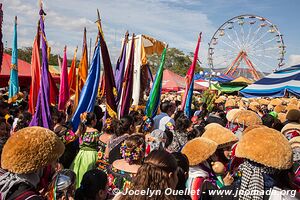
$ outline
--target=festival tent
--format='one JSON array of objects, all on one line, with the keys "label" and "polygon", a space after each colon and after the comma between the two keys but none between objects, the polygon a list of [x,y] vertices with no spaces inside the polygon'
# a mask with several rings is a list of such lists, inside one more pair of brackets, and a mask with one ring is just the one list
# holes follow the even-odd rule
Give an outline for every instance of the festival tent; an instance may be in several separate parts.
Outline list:
[{"label": "festival tent", "polygon": [[253,81],[249,80],[249,79],[242,76],[241,76],[237,78],[230,82],[235,83],[245,83],[249,85],[253,83]]},{"label": "festival tent", "polygon": [[213,85],[212,88],[213,89],[217,90],[222,93],[232,93],[240,91],[242,89],[248,85],[246,83],[238,82],[229,82],[227,83],[218,83]]},{"label": "festival tent", "polygon": [[300,95],[300,65],[296,65],[291,67],[290,67],[273,73],[260,80],[259,80],[240,91],[240,93],[244,96],[248,98],[253,97],[260,97],[264,96],[271,97],[283,97],[287,92],[295,95],[299,97]]},{"label": "festival tent", "polygon": [[[24,61],[20,59],[18,59],[18,72],[19,82],[19,86],[22,87],[27,88],[25,87],[30,87],[31,77],[31,64]],[[11,56],[11,55],[4,53],[3,56],[2,71],[1,69],[0,76],[0,87],[7,87],[10,76]],[[58,82],[59,84],[60,80],[59,74],[52,74],[54,79],[57,84]],[[49,67],[50,72],[51,71],[51,67]],[[53,69],[52,71],[57,71]]]},{"label": "festival tent", "polygon": [[[185,78],[167,69],[163,71],[162,89],[162,91],[165,92],[177,92],[181,90],[185,90],[186,82],[185,83]],[[208,89],[195,83],[194,83],[194,90],[198,90],[197,91]]]},{"label": "festival tent", "polygon": [[199,80],[195,80],[195,83],[203,87],[208,88],[209,86],[209,81],[208,81],[201,79],[197,79]]}]

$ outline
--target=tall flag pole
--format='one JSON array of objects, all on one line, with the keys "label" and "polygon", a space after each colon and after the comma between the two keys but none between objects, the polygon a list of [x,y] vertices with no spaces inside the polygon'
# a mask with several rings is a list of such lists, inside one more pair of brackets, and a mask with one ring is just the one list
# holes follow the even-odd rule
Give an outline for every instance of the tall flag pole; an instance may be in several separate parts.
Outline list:
[{"label": "tall flag pole", "polygon": [[184,114],[189,118],[190,118],[192,113],[191,112],[192,99],[193,95],[194,87],[194,77],[192,81],[193,82],[191,82],[187,97],[186,103],[184,109]]},{"label": "tall flag pole", "polygon": [[201,40],[202,32],[199,35],[196,48],[194,54],[194,58],[192,63],[186,75],[186,86],[185,91],[182,102],[181,106],[181,110],[184,111],[185,106],[187,98],[189,92],[190,86],[193,82],[194,72],[196,67],[198,56],[199,49]]},{"label": "tall flag pole", "polygon": [[117,110],[116,99],[118,94],[116,88],[114,76],[110,59],[106,43],[104,39],[103,31],[102,29],[100,15],[98,10],[97,9],[98,14],[98,18],[97,22],[98,28],[100,32],[100,40],[102,59],[104,67],[104,71],[105,75],[104,74],[105,83],[106,103],[106,117],[109,118],[117,118]]},{"label": "tall flag pole", "polygon": [[115,76],[116,87],[118,92],[117,102],[116,103],[118,107],[118,105],[121,97],[122,91],[122,86],[124,75],[126,59],[126,48],[128,40],[129,32],[128,34],[128,30],[125,35],[125,39],[124,40],[122,49],[120,57],[118,59],[116,67]]},{"label": "tall flag pole", "polygon": [[70,95],[71,95],[75,94],[76,90],[76,56],[78,48],[79,47],[76,47],[73,58],[70,69],[68,76],[68,84],[70,89],[69,91]]},{"label": "tall flag pole", "polygon": [[[50,91],[50,104],[53,106],[55,106],[57,103],[59,92],[54,79],[52,76],[52,75],[48,69],[48,75]],[[46,42],[47,48],[47,58],[49,61],[51,52],[51,47]],[[59,55],[58,58],[59,60]],[[60,63],[60,60],[59,61]],[[61,64],[60,65],[61,67]],[[48,67],[49,69],[49,66]]]},{"label": "tall flag pole", "polygon": [[68,77],[67,60],[67,55],[66,50],[67,52],[67,48],[65,45],[64,52],[63,63],[62,65],[61,72],[60,87],[59,94],[58,109],[62,111],[64,111],[66,106],[66,104],[70,97],[68,81]]},{"label": "tall flag pole", "polygon": [[17,39],[17,16],[15,16],[14,32],[13,39],[12,56],[10,73],[9,90],[9,98],[8,102],[15,102],[17,99],[18,94],[19,90],[18,71],[18,58]]},{"label": "tall flag pole", "polygon": [[57,55],[58,65],[58,66],[61,70],[62,66],[60,55]]},{"label": "tall flag pole", "polygon": [[29,103],[29,112],[33,115],[35,111],[37,100],[38,95],[40,87],[40,78],[41,74],[40,70],[41,66],[40,59],[40,54],[39,50],[40,46],[40,40],[39,38],[40,26],[38,22],[37,32],[34,41],[32,50],[31,65],[31,84],[29,98],[28,105]]},{"label": "tall flag pole", "polygon": [[149,98],[146,104],[146,106],[145,115],[150,118],[152,118],[156,115],[157,111],[160,101],[161,92],[163,75],[163,71],[167,49],[168,46],[165,46],[167,47],[163,50],[162,55],[160,65],[154,80],[153,85],[150,92]]},{"label": "tall flag pole", "polygon": [[49,77],[48,61],[47,54],[47,44],[46,37],[44,29],[44,17],[45,13],[42,8],[42,6],[41,5],[40,14],[40,37],[42,44],[42,70],[40,86],[37,103],[36,110],[32,120],[30,124],[30,126],[39,126],[47,128],[51,128],[52,126],[52,122],[50,110],[50,91],[49,86],[50,88]]},{"label": "tall flag pole", "polygon": [[78,73],[76,83],[75,101],[75,109],[77,105],[78,105],[81,91],[87,79],[88,69],[88,54],[87,49],[86,32],[86,28],[84,28],[83,44],[82,51],[82,55],[79,66],[78,71]]},{"label": "tall flag pole", "polygon": [[77,108],[73,115],[72,122],[73,130],[76,131],[78,127],[80,120],[80,115],[84,112],[89,112],[93,111],[96,100],[98,93],[100,78],[101,65],[100,54],[100,41],[98,41],[94,53],[87,79],[82,89],[82,90]]},{"label": "tall flag pole", "polygon": [[3,51],[3,47],[2,36],[3,38],[2,30],[3,16],[2,3],[0,3],[0,73],[2,68]]},{"label": "tall flag pole", "polygon": [[120,114],[120,118],[126,115],[128,115],[130,107],[132,102],[133,84],[134,63],[134,55],[135,39],[134,41],[135,35],[133,34],[132,36],[130,53],[128,62],[124,78],[123,83],[123,89],[121,103]]}]

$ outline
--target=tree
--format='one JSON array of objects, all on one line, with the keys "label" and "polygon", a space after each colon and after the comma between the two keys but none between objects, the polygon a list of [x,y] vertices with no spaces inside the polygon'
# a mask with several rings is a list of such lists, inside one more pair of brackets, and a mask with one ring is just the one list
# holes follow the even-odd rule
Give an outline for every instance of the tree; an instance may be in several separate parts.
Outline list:
[{"label": "tree", "polygon": [[[192,62],[193,58],[193,52],[188,55],[187,55],[178,49],[176,48],[169,48],[167,51],[165,64],[164,68],[173,71],[173,72],[182,76],[185,76]],[[154,55],[148,57],[148,62],[151,70],[154,75],[158,69],[160,63],[161,55],[154,54]],[[198,63],[197,64],[195,72],[197,72],[201,69]]]}]

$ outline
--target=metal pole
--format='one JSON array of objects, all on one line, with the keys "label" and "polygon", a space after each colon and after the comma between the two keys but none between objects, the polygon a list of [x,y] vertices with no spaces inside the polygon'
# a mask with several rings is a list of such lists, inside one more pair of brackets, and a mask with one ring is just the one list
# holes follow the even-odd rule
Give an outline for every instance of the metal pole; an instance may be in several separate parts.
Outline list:
[{"label": "metal pole", "polygon": [[89,55],[89,61],[88,66],[90,66],[90,61],[92,56],[91,53],[92,37],[91,39],[90,37],[90,42]]},{"label": "metal pole", "polygon": [[212,74],[210,74],[209,77],[209,91],[211,88],[211,82]]}]

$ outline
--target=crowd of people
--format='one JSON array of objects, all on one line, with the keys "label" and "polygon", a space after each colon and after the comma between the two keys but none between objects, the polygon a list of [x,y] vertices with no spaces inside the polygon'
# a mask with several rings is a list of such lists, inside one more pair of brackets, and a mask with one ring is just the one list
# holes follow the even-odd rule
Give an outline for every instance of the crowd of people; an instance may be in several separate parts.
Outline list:
[{"label": "crowd of people", "polygon": [[156,116],[152,119],[145,116],[143,107],[132,107],[129,114],[119,119],[106,118],[104,101],[98,100],[92,112],[81,113],[79,127],[74,131],[70,120],[74,111],[72,99],[68,104],[66,111],[60,111],[55,107],[51,107],[53,126],[49,129],[38,127],[29,127],[32,116],[28,111],[27,95],[21,95],[15,104],[8,104],[6,94],[0,94],[0,144],[1,158],[0,181],[0,199],[35,200],[43,199],[78,200],[103,200],[108,199],[121,200],[156,199],[160,200],[233,199],[249,200],[278,199],[299,199],[300,182],[300,101],[296,97],[248,99],[236,96],[220,96],[214,100],[213,106],[208,106],[198,95],[194,99],[192,116],[186,116],[180,108],[180,96],[173,94],[165,94],[161,96],[160,108]]}]

